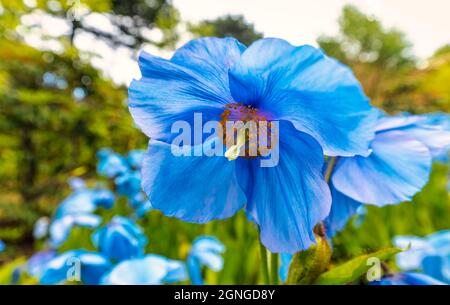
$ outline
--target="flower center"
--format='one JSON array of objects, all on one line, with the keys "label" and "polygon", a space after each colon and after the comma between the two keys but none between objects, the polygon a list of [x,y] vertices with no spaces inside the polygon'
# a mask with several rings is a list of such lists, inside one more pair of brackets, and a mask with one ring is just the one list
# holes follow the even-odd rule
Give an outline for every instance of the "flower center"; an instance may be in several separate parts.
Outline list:
[{"label": "flower center", "polygon": [[221,119],[220,123],[223,131],[223,141],[227,148],[225,155],[230,161],[236,159],[240,156],[247,158],[253,158],[267,155],[272,146],[274,133],[270,119],[268,116],[254,107],[245,105],[238,103],[232,103],[225,106],[225,110],[221,115]]}]

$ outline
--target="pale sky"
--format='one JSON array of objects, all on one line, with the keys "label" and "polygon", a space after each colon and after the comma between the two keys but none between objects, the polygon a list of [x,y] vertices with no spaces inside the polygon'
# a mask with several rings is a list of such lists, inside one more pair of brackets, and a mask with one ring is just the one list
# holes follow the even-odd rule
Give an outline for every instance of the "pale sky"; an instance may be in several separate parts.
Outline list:
[{"label": "pale sky", "polygon": [[314,44],[317,37],[321,34],[333,34],[338,31],[337,20],[344,5],[349,3],[357,5],[366,13],[372,14],[381,20],[382,24],[388,27],[395,27],[406,33],[407,37],[414,45],[414,52],[417,56],[425,58],[433,54],[436,49],[450,42],[450,0],[300,0],[173,0],[175,5],[179,9],[183,20],[192,21],[199,21],[205,19],[212,19],[225,14],[241,14],[266,36],[283,38],[294,44]]},{"label": "pale sky", "polygon": [[[174,4],[181,13],[181,21],[180,30],[183,34],[179,43],[180,46],[191,38],[185,31],[185,22],[197,22],[207,19],[212,19],[228,14],[241,14],[267,37],[274,37],[283,38],[295,45],[309,44],[316,45],[316,38],[322,34],[332,35],[337,33],[338,29],[337,21],[343,6],[350,3],[359,6],[363,12],[374,15],[386,27],[394,27],[406,33],[407,39],[413,43],[414,54],[420,58],[425,59],[431,55],[438,48],[450,42],[450,0],[268,0],[173,0]],[[119,84],[127,84],[134,78],[139,78],[140,75],[136,60],[127,48],[112,49],[103,42],[88,34],[77,35],[75,43],[77,47],[90,52],[94,51],[98,56],[92,62],[94,66],[104,71],[106,75]],[[50,44],[41,40],[42,33],[57,36],[69,30],[69,26],[66,22],[36,15],[22,17],[22,23],[29,26],[35,24],[40,25],[24,35],[27,42],[36,47],[42,48],[44,44],[51,49],[57,51],[63,47],[56,43]],[[100,14],[91,14],[89,21],[94,25],[106,29],[111,26],[107,18]],[[150,48],[145,51],[165,57],[170,57],[171,52]],[[161,34],[156,30],[151,30],[148,34],[157,36]]]}]

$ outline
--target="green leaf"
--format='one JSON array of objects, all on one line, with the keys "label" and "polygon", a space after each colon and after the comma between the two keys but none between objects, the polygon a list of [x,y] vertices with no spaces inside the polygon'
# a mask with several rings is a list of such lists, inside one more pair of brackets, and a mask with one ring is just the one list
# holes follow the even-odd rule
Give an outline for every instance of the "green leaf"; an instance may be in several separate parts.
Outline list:
[{"label": "green leaf", "polygon": [[317,244],[304,251],[296,253],[291,263],[289,271],[287,283],[290,284],[305,285],[312,284],[320,274],[324,272],[328,266],[331,256],[331,250],[326,238],[316,235],[316,240]]},{"label": "green leaf", "polygon": [[396,254],[402,251],[402,249],[396,248],[388,248],[376,252],[360,256],[352,259],[320,275],[314,283],[320,285],[337,285],[348,284],[356,280],[368,272],[373,265],[370,263],[369,259],[373,258],[377,258],[381,261],[388,260]]}]

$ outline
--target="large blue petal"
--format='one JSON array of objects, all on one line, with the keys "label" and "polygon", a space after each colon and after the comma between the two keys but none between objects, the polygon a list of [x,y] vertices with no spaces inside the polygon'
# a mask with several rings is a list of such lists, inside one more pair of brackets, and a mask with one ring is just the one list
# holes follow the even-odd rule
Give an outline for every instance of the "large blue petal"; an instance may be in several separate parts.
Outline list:
[{"label": "large blue petal", "polygon": [[228,161],[224,156],[195,156],[194,151],[200,147],[183,147],[191,152],[191,156],[175,156],[171,150],[171,145],[157,141],[151,141],[143,163],[142,178],[142,186],[154,208],[160,210],[167,216],[175,217],[185,221],[197,223],[205,223],[215,219],[222,219],[230,217],[244,205],[246,201],[245,196],[237,183],[234,163]]},{"label": "large blue petal", "polygon": [[292,253],[309,248],[315,241],[313,230],[314,226],[328,215],[331,207],[331,198],[329,188],[322,176],[323,158],[323,153],[319,144],[311,137],[304,133],[297,131],[289,122],[281,122],[280,131],[279,164],[274,167],[260,167],[260,159],[253,159],[249,160],[238,158],[236,165],[240,183],[245,191],[248,199],[247,206],[247,211],[255,222],[259,224],[262,243],[272,252],[281,252]]},{"label": "large blue petal", "polygon": [[229,91],[228,83],[228,70],[232,67],[240,60],[241,54],[246,48],[246,47],[234,38],[203,37],[198,39],[192,40],[177,50],[172,57],[171,61],[175,63],[188,68],[194,71],[217,84],[221,86],[224,91]]},{"label": "large blue petal", "polygon": [[344,228],[348,221],[357,211],[361,204],[360,202],[356,201],[345,195],[336,190],[330,182],[330,187],[332,198],[332,203],[331,210],[329,215],[325,221],[326,233],[328,237],[332,237]]},{"label": "large blue petal", "polygon": [[393,204],[412,199],[413,195],[422,189],[428,180],[431,168],[431,157],[427,148],[420,142],[401,131],[392,130],[378,133],[371,145],[372,153],[367,157],[358,156],[351,158],[340,158],[336,166],[335,171],[332,177],[332,181],[336,189],[342,193],[360,202],[382,206],[386,204]]},{"label": "large blue petal", "polygon": [[220,116],[225,105],[233,102],[228,85],[228,76],[226,72],[233,63],[239,56],[242,46],[233,39],[202,39],[193,41],[176,52],[171,61],[142,53],[139,60],[143,78],[132,82],[129,89],[129,109],[137,125],[152,139],[169,142],[172,136],[170,134],[172,123],[179,120],[193,123],[193,112],[202,113],[204,120],[220,120]]},{"label": "large blue petal", "polygon": [[230,72],[230,89],[236,101],[244,103],[251,103],[257,108],[269,113],[278,120],[290,120],[298,130],[302,131],[314,137],[323,147],[325,154],[330,155],[351,156],[357,154],[366,155],[369,144],[374,134],[374,128],[378,112],[369,105],[368,99],[364,94],[360,85],[350,70],[335,60],[328,57],[319,50],[309,46],[294,47],[282,39],[262,39],[251,45],[242,55],[242,59],[239,64],[232,68]]}]

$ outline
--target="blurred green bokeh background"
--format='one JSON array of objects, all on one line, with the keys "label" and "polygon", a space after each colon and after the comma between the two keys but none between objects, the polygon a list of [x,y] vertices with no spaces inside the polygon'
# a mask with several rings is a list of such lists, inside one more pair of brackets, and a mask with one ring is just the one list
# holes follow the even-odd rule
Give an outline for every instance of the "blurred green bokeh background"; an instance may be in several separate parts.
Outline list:
[{"label": "blurred green bokeh background", "polygon": [[[121,153],[134,149],[146,147],[146,139],[134,126],[126,106],[126,87],[114,83],[91,64],[96,54],[77,49],[74,42],[79,33],[87,33],[106,43],[112,48],[126,48],[135,53],[145,46],[170,51],[176,46],[179,39],[178,26],[181,21],[177,9],[168,1],[88,0],[76,3],[83,5],[77,12],[105,14],[119,30],[115,35],[83,23],[83,16],[74,16],[73,1],[0,1],[0,237],[8,246],[5,252],[0,254],[0,283],[6,283],[15,264],[43,246],[32,239],[33,224],[42,215],[50,216],[59,202],[71,192],[66,182],[70,176],[78,176],[93,184],[98,180],[95,172],[96,150],[108,146]],[[351,6],[345,6],[340,19],[338,36],[319,36],[317,42],[329,55],[337,58],[352,68],[374,104],[391,113],[406,111],[414,113],[437,112],[450,112],[450,45],[443,46],[425,63],[416,59],[404,34],[397,30],[385,28],[380,22]],[[345,230],[334,238],[334,262],[390,245],[392,237],[399,234],[425,235],[438,230],[450,228],[450,207],[448,187],[448,164],[435,164],[429,184],[412,202],[381,208],[371,207],[362,226],[357,226],[351,221]],[[227,246],[224,270],[217,274],[209,271],[206,281],[210,283],[231,284],[246,284],[259,283],[256,227],[247,220],[242,212],[227,221],[217,221],[204,225],[195,225],[168,218],[156,211],[148,214],[140,223],[149,235],[148,252],[163,254],[171,258],[184,259],[194,238],[200,234],[213,234]],[[236,37],[247,45],[264,36],[241,16],[224,16],[217,19],[187,25],[187,29],[193,37],[203,36]],[[24,37],[36,30],[36,26],[27,26],[23,21],[25,16],[38,13],[64,20],[70,27],[70,31],[58,37],[43,37],[61,46],[61,52],[33,48],[26,43]],[[90,247],[89,230],[76,228],[63,248]],[[115,213],[123,213],[127,208],[123,197],[113,211],[102,211],[107,219]],[[146,35],[144,29],[157,29],[161,35],[155,40]]]}]

